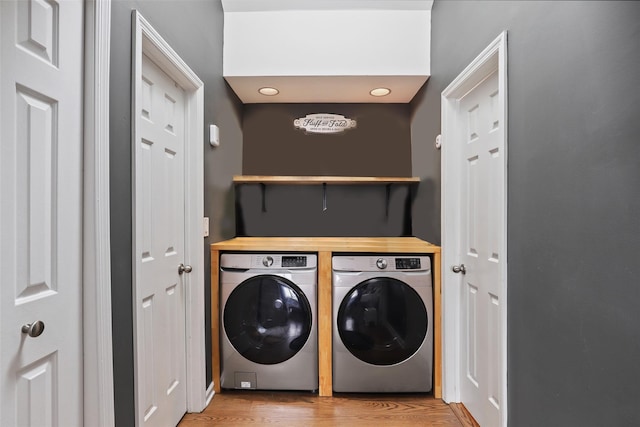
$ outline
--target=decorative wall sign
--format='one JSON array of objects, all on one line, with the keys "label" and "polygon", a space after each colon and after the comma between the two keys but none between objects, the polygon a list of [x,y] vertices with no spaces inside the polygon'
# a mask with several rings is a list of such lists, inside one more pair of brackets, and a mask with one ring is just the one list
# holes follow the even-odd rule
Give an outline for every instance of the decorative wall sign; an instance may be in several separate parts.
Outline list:
[{"label": "decorative wall sign", "polygon": [[343,132],[344,130],[356,127],[356,120],[346,118],[341,115],[326,113],[307,114],[304,118],[299,118],[294,120],[294,126],[299,129],[303,129],[307,133],[315,133],[322,134]]}]

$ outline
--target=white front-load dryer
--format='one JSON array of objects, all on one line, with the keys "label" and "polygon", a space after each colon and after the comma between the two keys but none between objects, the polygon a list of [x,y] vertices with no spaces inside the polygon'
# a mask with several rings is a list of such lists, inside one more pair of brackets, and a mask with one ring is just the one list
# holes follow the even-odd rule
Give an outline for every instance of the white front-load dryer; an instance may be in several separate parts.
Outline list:
[{"label": "white front-load dryer", "polygon": [[317,256],[313,254],[274,254],[223,253],[220,258],[220,323],[222,332],[220,339],[221,371],[220,379],[222,388],[237,389],[285,390],[318,390],[317,303]]},{"label": "white front-load dryer", "polygon": [[332,258],[333,295],[333,391],[338,392],[429,392],[432,388],[433,352],[433,290],[430,260],[429,256],[363,255],[339,255]]}]

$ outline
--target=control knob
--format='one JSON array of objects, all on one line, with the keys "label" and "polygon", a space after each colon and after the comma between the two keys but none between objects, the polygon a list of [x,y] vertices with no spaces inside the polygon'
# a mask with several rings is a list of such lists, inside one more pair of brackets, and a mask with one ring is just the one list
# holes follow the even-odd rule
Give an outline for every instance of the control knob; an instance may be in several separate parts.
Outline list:
[{"label": "control knob", "polygon": [[378,258],[376,262],[376,266],[380,269],[384,269],[387,267],[387,263],[386,259],[382,258]]},{"label": "control knob", "polygon": [[272,257],[270,256],[264,257],[262,262],[265,267],[269,267],[272,266],[274,261]]}]

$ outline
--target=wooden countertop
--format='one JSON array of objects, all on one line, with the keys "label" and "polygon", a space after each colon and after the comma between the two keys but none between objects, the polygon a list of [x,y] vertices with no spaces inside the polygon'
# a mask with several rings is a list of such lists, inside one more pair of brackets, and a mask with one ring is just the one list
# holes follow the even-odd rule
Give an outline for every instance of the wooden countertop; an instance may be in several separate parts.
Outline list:
[{"label": "wooden countertop", "polygon": [[229,240],[211,244],[211,250],[226,251],[240,250],[245,251],[302,251],[319,252],[323,251],[340,252],[372,252],[395,253],[440,253],[440,247],[415,237],[237,237]]}]

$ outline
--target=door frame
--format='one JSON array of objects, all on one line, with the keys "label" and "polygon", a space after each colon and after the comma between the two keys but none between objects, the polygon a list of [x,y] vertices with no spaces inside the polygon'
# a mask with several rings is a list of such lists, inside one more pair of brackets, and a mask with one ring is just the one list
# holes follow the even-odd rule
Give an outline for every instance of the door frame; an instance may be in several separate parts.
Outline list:
[{"label": "door frame", "polygon": [[83,199],[83,348],[84,352],[83,363],[83,416],[85,425],[95,424],[107,427],[115,425],[112,331],[110,232],[109,151],[109,88],[111,9],[111,0],[86,0],[84,14],[84,84]]},{"label": "door frame", "polygon": [[[202,145],[204,140],[204,84],[198,77],[143,16],[136,10],[132,10],[133,35],[132,40],[133,63],[132,70],[132,168],[133,183],[132,194],[133,252],[133,276],[132,297],[136,302],[136,285],[140,279],[140,274],[136,267],[136,254],[140,253],[141,237],[142,230],[136,228],[136,195],[141,191],[135,178],[139,146],[136,142],[140,136],[138,111],[141,104],[142,54],[147,55],[185,91],[185,197],[186,201],[185,214],[185,256],[184,263],[193,266],[192,273],[185,275],[186,311],[186,358],[187,412],[201,412],[213,396],[213,388],[206,386],[204,279],[203,224],[204,205]],[[138,406],[138,357],[135,342],[136,334],[134,330],[134,353],[135,391],[136,409]],[[137,307],[134,303],[134,329],[136,324],[136,315]]]},{"label": "door frame", "polygon": [[488,76],[498,71],[499,103],[502,113],[500,120],[503,124],[501,130],[504,143],[504,154],[501,158],[504,169],[504,201],[503,245],[504,261],[501,266],[502,290],[501,318],[502,330],[501,334],[503,369],[500,380],[502,425],[507,426],[507,253],[507,140],[508,129],[507,114],[508,110],[507,79],[507,31],[503,32],[471,62],[447,87],[441,94],[442,158],[442,194],[441,198],[442,214],[442,285],[443,319],[443,399],[447,402],[460,402],[462,374],[460,366],[461,354],[460,342],[461,336],[460,311],[459,302],[461,297],[458,285],[459,278],[449,267],[459,262],[459,225],[461,218],[457,198],[459,194],[461,172],[458,160],[463,137],[457,125],[462,117],[458,113],[459,101]]}]

